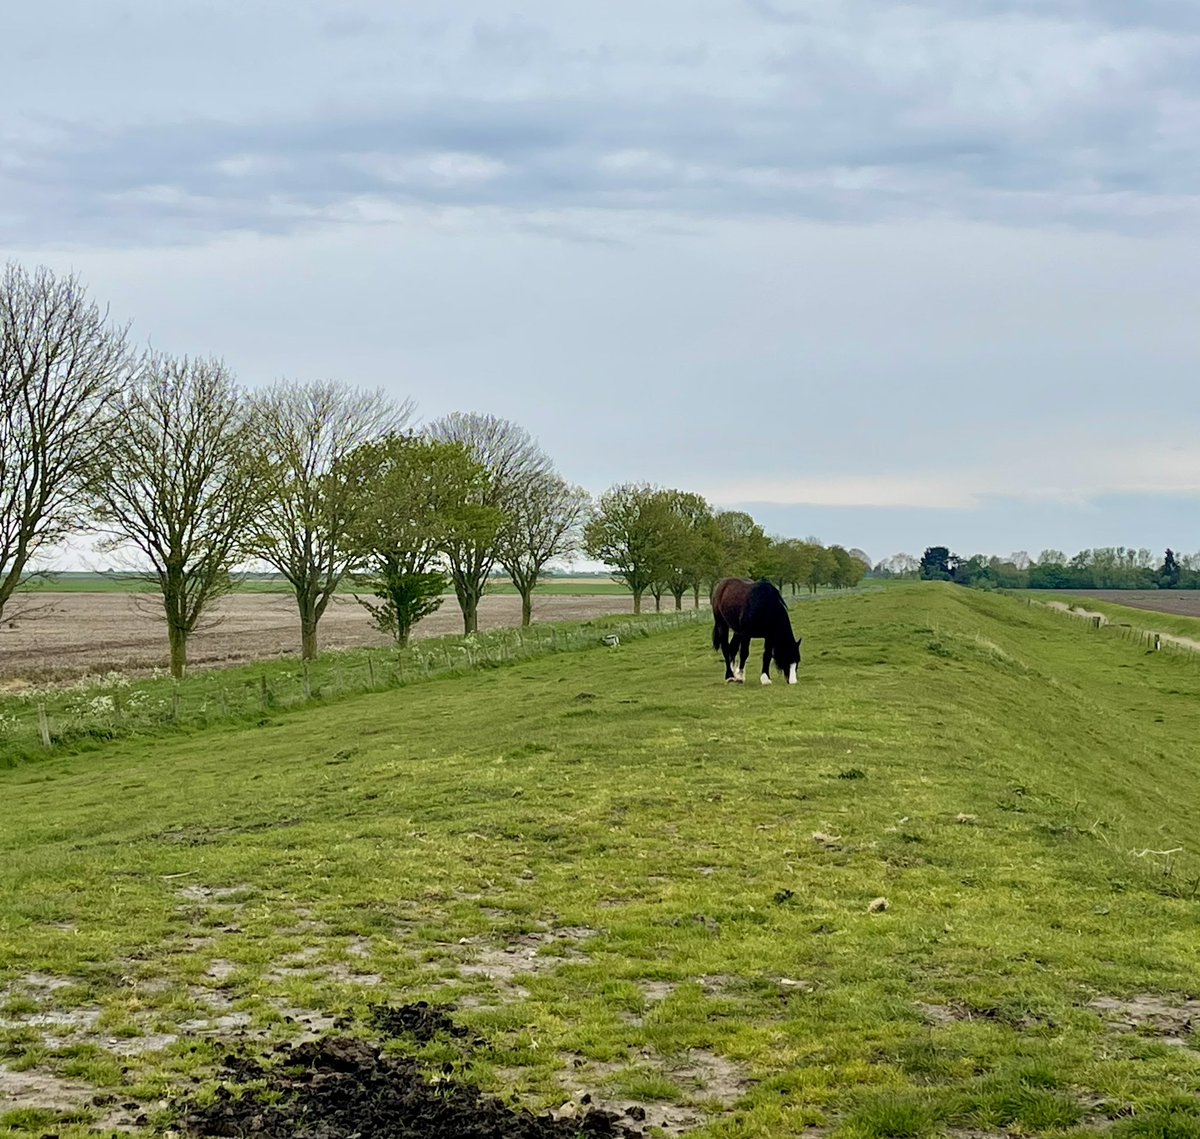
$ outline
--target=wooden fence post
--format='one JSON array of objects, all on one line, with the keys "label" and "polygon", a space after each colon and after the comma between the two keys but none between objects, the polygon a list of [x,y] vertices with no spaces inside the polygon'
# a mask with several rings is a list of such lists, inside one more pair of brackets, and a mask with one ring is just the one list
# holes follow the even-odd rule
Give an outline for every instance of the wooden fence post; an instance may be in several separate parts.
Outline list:
[{"label": "wooden fence post", "polygon": [[268,708],[270,700],[267,679],[265,674],[260,674],[260,687],[261,703],[264,710]]},{"label": "wooden fence post", "polygon": [[46,708],[44,703],[39,703],[37,708],[38,712],[38,721],[40,738],[44,747],[49,750],[52,745]]}]

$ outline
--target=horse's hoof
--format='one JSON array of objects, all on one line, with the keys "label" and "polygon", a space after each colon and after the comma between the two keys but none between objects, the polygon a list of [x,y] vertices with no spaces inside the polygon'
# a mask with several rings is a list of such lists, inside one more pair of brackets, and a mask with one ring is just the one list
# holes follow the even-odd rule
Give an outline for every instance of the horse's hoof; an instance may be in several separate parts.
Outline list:
[{"label": "horse's hoof", "polygon": [[768,685],[773,684],[769,676],[764,674],[760,677],[760,681],[762,685]]},{"label": "horse's hoof", "polygon": [[733,676],[728,676],[724,679],[727,684],[732,683],[737,683],[737,678]]}]

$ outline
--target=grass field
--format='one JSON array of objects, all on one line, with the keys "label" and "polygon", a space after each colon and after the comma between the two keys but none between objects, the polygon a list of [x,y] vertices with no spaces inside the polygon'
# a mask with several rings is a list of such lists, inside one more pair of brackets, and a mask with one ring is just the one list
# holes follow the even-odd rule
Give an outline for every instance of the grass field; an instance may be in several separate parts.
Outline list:
[{"label": "grass field", "polygon": [[454,1004],[454,1019],[478,1035],[388,1045],[536,1109],[591,1094],[595,1103],[645,1106],[649,1121],[702,1136],[973,1137],[996,1134],[1164,1139],[1200,1136],[1200,1058],[1190,1029],[1199,966],[1200,666],[1189,656],[1150,652],[1014,599],[932,584],[817,600],[796,609],[807,650],[799,687],[726,686],[703,624],[596,650],[554,654],[233,726],[184,731],[0,770],[0,1089],[26,1086],[0,1133],[76,1137],[131,1102],[150,1128],[171,1129],[180,1090],[212,1099],[216,1039],[241,1028],[263,1043],[364,1013],[372,1000]]}]

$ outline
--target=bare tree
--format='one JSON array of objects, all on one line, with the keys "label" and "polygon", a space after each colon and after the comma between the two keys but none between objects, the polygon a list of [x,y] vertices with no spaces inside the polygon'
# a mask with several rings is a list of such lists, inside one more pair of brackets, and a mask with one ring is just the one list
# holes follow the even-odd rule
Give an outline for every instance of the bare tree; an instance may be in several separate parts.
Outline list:
[{"label": "bare tree", "polygon": [[529,478],[516,487],[508,503],[508,515],[498,536],[497,560],[508,574],[522,599],[522,625],[530,625],[532,616],[532,593],[544,568],[551,560],[570,556],[578,550],[581,542],[581,529],[591,505],[590,495],[582,487],[572,486],[554,472],[544,472]]},{"label": "bare tree", "polygon": [[0,614],[40,550],[55,545],[80,525],[85,481],[94,459],[103,449],[109,421],[107,409],[128,378],[132,365],[126,328],[111,325],[106,312],[90,301],[76,277],[59,278],[43,267],[31,272],[9,263],[0,279]]},{"label": "bare tree", "polygon": [[266,497],[252,545],[255,554],[281,572],[293,589],[300,615],[302,659],[316,658],[318,624],[334,594],[356,557],[348,537],[359,503],[357,483],[347,459],[356,448],[402,430],[412,414],[411,400],[397,405],[381,392],[368,392],[329,382],[303,384],[277,383],[258,399],[256,415]]},{"label": "bare tree", "polygon": [[551,461],[525,429],[511,421],[493,416],[469,413],[453,413],[430,424],[427,434],[442,442],[463,444],[488,471],[488,482],[475,505],[497,512],[495,530],[482,526],[450,538],[443,547],[463,618],[465,634],[475,632],[478,624],[478,605],[499,552],[497,536],[508,517],[516,511],[519,497],[530,481],[552,473]]},{"label": "bare tree", "polygon": [[144,576],[159,589],[168,635],[172,676],[183,677],[187,662],[187,640],[212,602],[232,589],[231,569],[245,556],[249,528],[262,501],[262,483],[252,471],[255,446],[248,399],[220,360],[179,358],[149,353],[118,402],[113,442],[92,480],[92,496],[98,527],[110,536],[104,545],[111,549],[131,543],[151,566]]}]

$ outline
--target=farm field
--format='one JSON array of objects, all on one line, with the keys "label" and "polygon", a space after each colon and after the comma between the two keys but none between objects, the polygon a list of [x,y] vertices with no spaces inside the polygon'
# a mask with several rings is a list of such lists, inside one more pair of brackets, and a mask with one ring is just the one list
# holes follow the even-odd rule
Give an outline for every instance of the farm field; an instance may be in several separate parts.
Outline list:
[{"label": "farm field", "polygon": [[[22,618],[7,612],[0,626],[0,680],[118,670],[165,668],[168,661],[165,630],[154,595],[113,592],[18,595],[10,605],[13,614],[23,605],[37,610]],[[188,645],[192,668],[299,655],[299,628],[294,601],[289,594],[236,593],[220,600],[214,608],[215,624],[196,633]],[[321,648],[387,647],[391,642],[372,626],[369,613],[350,596],[337,596],[320,623]],[[534,614],[536,621],[575,621],[633,611],[629,593],[561,594],[535,593]],[[520,599],[514,592],[485,595],[478,612],[481,630],[520,625]],[[415,639],[461,632],[463,620],[453,597],[414,630]]]},{"label": "farm field", "polygon": [[[30,594],[85,593],[140,593],[146,590],[146,582],[136,575],[96,572],[73,572],[54,573],[49,578],[35,578],[24,584],[19,592]],[[539,592],[569,596],[603,594],[629,596],[629,591],[607,575],[548,577],[539,587]],[[246,576],[235,585],[235,593],[259,593],[290,594],[290,587],[280,575],[266,576]],[[488,591],[516,596],[517,591],[507,579],[492,581]],[[353,594],[353,586],[347,584],[341,592]]]},{"label": "farm field", "polygon": [[[1198,968],[1200,669],[1185,655],[1153,653],[1016,599],[932,583],[811,601],[793,610],[807,650],[799,687],[726,686],[703,624],[604,649],[548,656],[261,720],[261,724],[125,741],[0,771],[0,1104],[0,1132],[77,1139],[93,1127],[175,1134],[286,1133],[287,1111],[322,1111],[315,1089],[350,1075],[437,1082],[437,1104],[473,1104],[472,1087],[549,1116],[522,1135],[575,1136],[596,1106],[621,1115],[593,1134],[869,1139],[1016,1135],[1171,1139],[1200,1134],[1200,1055],[1191,1031]],[[284,1043],[316,1076],[302,1088],[296,1061],[252,1059]],[[230,1039],[250,1053],[222,1067]],[[350,1136],[358,1117],[319,1133]]]},{"label": "farm field", "polygon": [[1191,618],[1200,619],[1200,590],[1043,590],[1039,591],[1028,591],[1030,596],[1040,593],[1059,598],[1072,597]]}]

